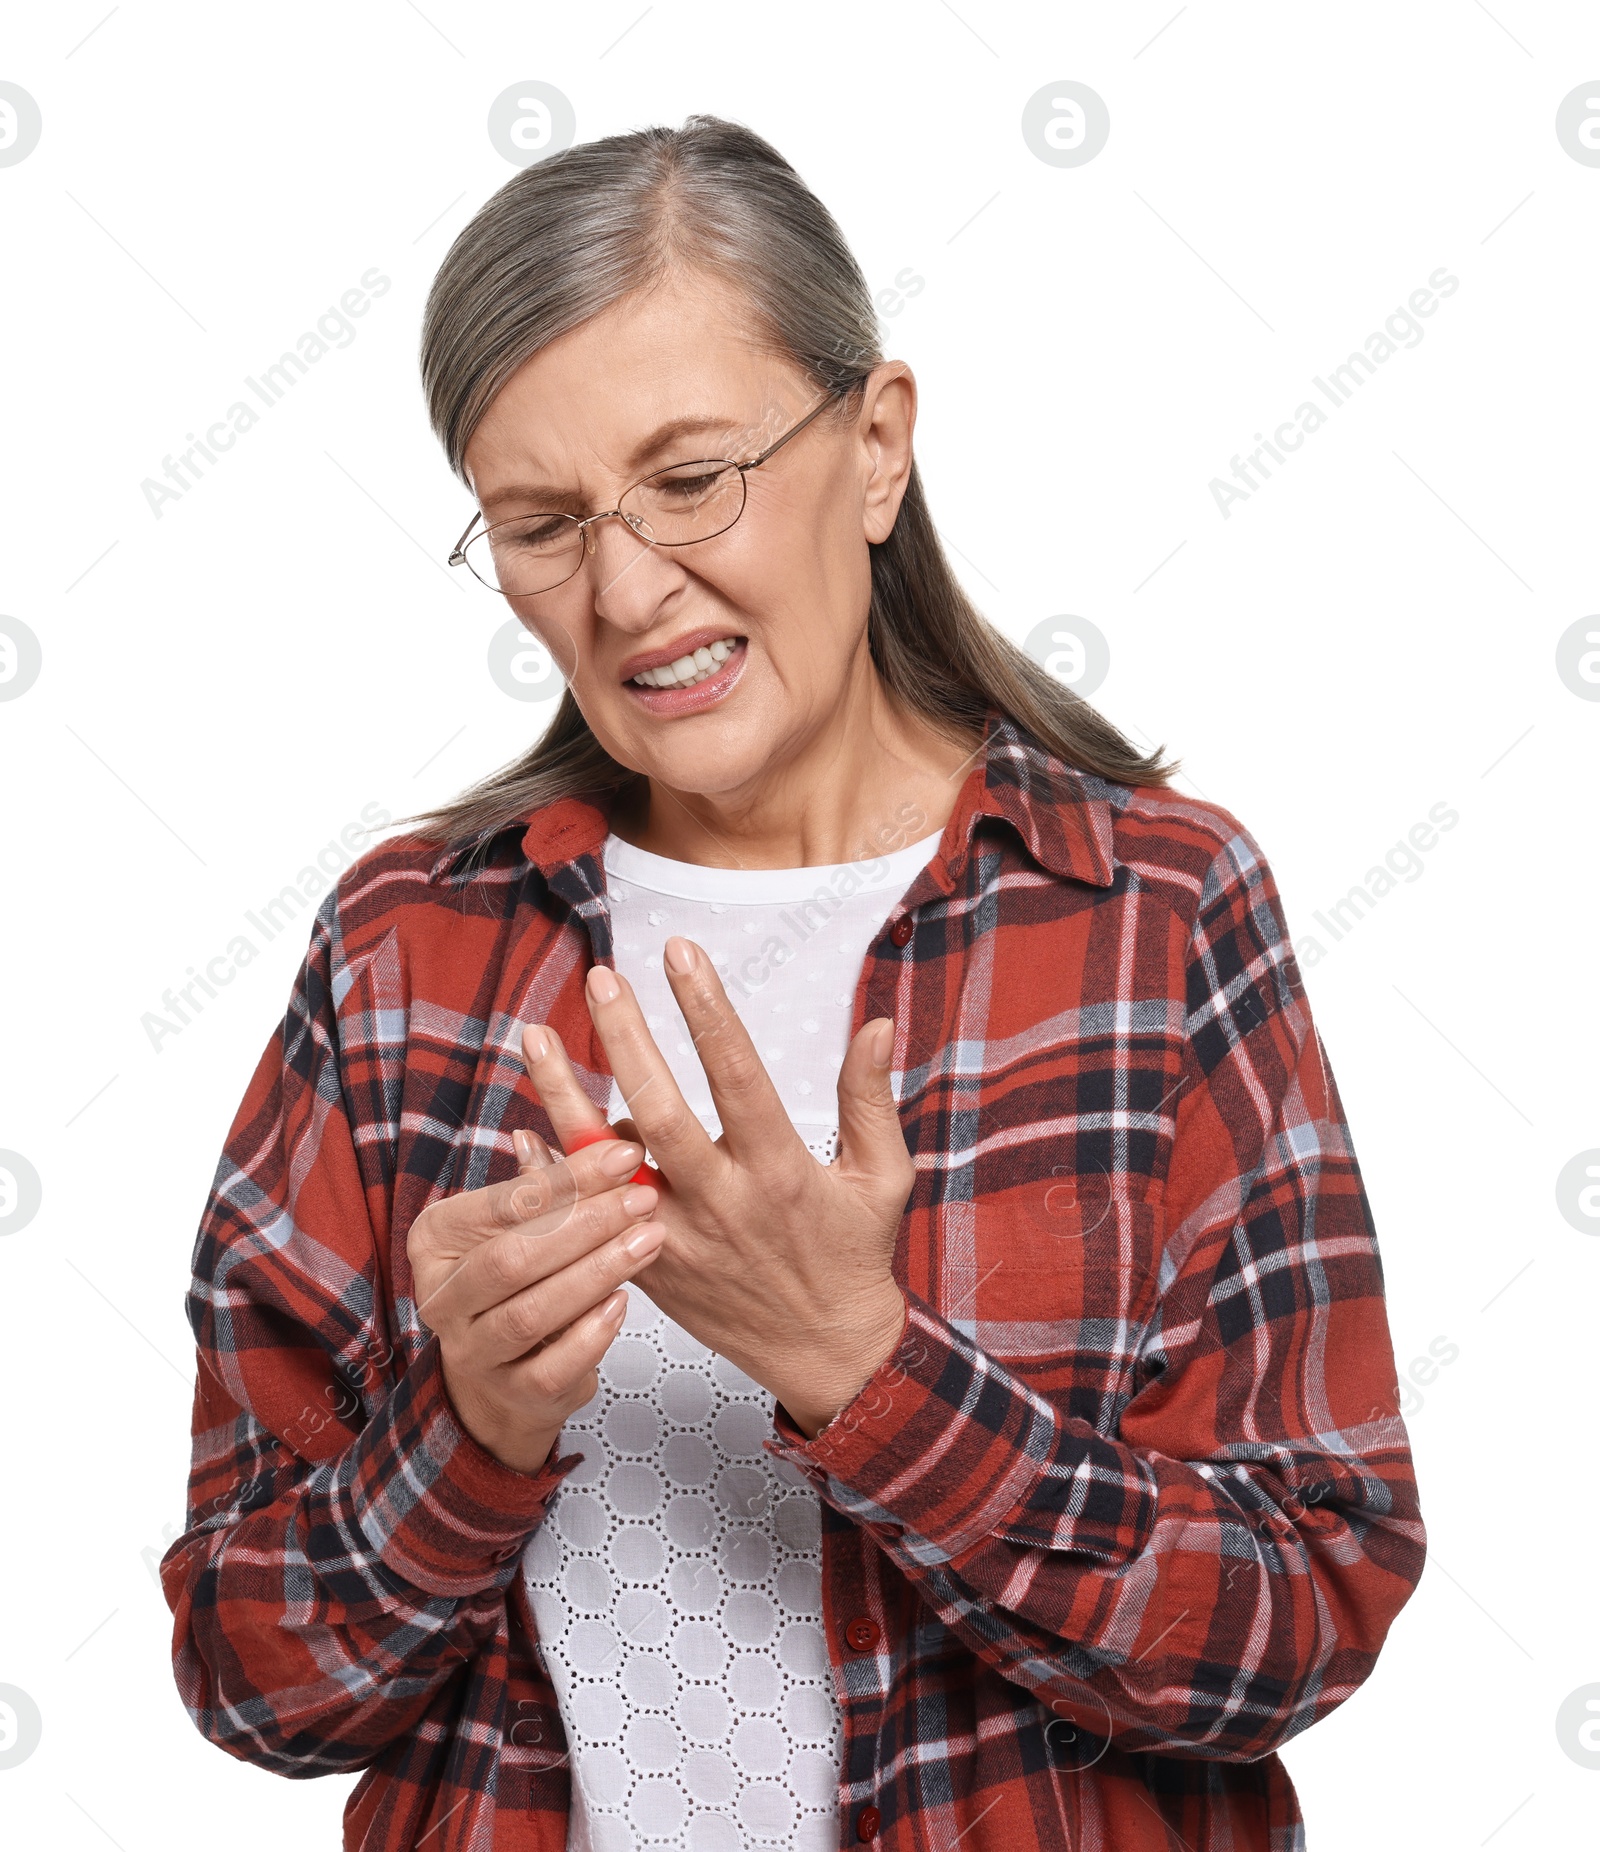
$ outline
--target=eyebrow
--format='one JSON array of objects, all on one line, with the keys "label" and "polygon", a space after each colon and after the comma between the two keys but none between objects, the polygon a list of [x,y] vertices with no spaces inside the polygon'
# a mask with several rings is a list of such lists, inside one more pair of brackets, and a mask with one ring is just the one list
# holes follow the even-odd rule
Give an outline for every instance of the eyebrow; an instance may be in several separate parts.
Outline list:
[{"label": "eyebrow", "polygon": [[[624,468],[628,473],[639,468],[667,446],[687,437],[716,431],[726,432],[738,429],[738,421],[724,416],[703,415],[676,418],[660,426],[638,445],[626,460]],[[583,498],[570,489],[539,482],[525,482],[504,486],[480,503],[486,511],[505,502],[516,500],[531,501],[554,512],[561,510],[562,504],[576,506]]]}]

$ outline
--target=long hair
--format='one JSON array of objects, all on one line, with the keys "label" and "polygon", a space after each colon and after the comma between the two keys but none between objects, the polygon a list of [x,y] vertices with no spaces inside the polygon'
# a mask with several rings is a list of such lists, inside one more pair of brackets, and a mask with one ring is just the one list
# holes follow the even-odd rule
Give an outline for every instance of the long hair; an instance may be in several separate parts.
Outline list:
[{"label": "long hair", "polygon": [[[681,264],[735,285],[750,306],[754,332],[836,398],[822,419],[851,417],[868,374],[883,358],[870,289],[834,218],[777,151],[747,126],[694,114],[679,129],[657,126],[577,145],[519,172],[489,199],[455,238],[432,284],[423,316],[420,363],[430,422],[456,475],[465,483],[464,451],[487,406],[520,366],[547,344]],[[1179,765],[1143,754],[1088,702],[1065,687],[981,615],[957,581],[937,536],[914,464],[893,531],[871,548],[869,655],[890,694],[949,739],[970,739],[995,706],[1067,763],[1120,784],[1167,785]],[[445,804],[406,819],[422,839],[457,844],[483,837],[566,795],[618,792],[640,776],[603,749],[567,688],[546,731],[527,752]]]}]

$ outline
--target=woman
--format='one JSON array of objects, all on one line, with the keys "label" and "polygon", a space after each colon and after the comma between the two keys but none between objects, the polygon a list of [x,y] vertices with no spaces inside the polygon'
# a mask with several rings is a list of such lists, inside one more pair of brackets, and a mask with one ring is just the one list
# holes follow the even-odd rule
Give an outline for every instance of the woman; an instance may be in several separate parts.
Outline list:
[{"label": "woman", "polygon": [[1424,1544],[1367,1200],[1264,859],[1232,815],[1193,798],[974,613],[942,558],[913,463],[914,380],[878,351],[869,291],[829,215],[770,146],[737,125],[701,118],[575,147],[513,178],[459,235],[433,286],[421,356],[433,427],[479,506],[451,561],[506,599],[568,683],[551,728],[525,758],[361,858],[322,908],[292,1003],[233,1124],[198,1241],[190,1312],[200,1348],[189,1527],[164,1560],[179,1684],[200,1730],[234,1754],[292,1776],[365,1769],[346,1810],[347,1848],[940,1846],[1288,1851],[1304,1844],[1294,1790],[1274,1751],[1356,1689],[1421,1571]]}]

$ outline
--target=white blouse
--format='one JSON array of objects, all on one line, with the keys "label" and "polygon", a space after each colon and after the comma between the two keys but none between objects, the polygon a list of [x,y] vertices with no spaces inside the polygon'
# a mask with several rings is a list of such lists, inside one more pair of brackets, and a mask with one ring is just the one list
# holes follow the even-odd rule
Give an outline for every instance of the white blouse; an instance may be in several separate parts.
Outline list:
[{"label": "white blouse", "polygon": [[[558,1451],[586,1456],[563,1482],[524,1555],[523,1572],[571,1750],[573,1777],[568,1852],[629,1852],[643,1841],[666,1852],[729,1852],[778,1847],[827,1852],[836,1846],[842,1726],[821,1618],[819,1498],[808,1479],[762,1450],[772,1432],[773,1396],[658,1311],[640,1285],[629,1287],[630,1311],[600,1370],[599,1393],[564,1426]],[[800,1135],[821,1163],[830,1161],[837,1146],[837,1078],[849,1041],[853,997],[867,946],[939,843],[942,830],[872,861],[776,870],[730,870],[672,861],[608,836],[604,851],[616,967],[628,980],[687,1103],[714,1138],[721,1130],[706,1080],[662,966],[663,942],[677,932],[709,954]],[[607,1118],[628,1113],[614,1080]]]}]

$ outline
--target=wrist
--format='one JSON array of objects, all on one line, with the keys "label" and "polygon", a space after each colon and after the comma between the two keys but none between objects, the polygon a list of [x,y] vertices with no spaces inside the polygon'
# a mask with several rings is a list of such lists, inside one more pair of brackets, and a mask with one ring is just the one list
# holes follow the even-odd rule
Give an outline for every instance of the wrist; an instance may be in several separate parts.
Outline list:
[{"label": "wrist", "polygon": [[846,1325],[836,1323],[809,1348],[803,1362],[795,1368],[795,1385],[777,1396],[794,1424],[811,1440],[856,1398],[896,1349],[903,1332],[909,1308],[899,1287],[892,1279],[885,1282],[883,1290]]},{"label": "wrist", "polygon": [[457,1385],[446,1366],[444,1373],[444,1387],[455,1421],[468,1438],[503,1467],[534,1477],[546,1464],[559,1434],[559,1428],[532,1428],[506,1418],[504,1411],[496,1410],[465,1385]]}]

